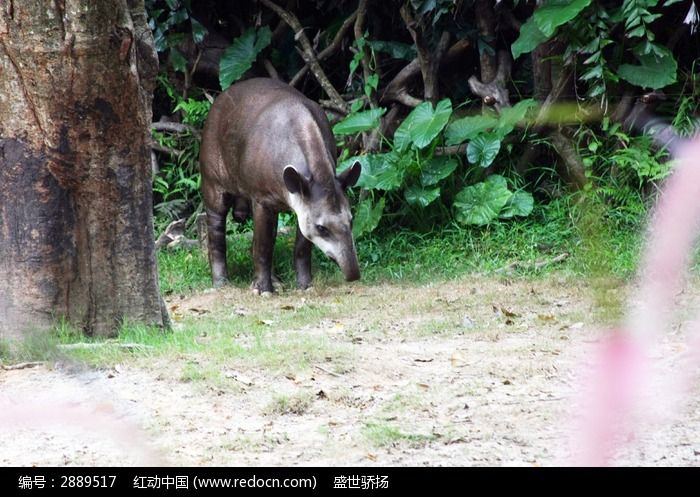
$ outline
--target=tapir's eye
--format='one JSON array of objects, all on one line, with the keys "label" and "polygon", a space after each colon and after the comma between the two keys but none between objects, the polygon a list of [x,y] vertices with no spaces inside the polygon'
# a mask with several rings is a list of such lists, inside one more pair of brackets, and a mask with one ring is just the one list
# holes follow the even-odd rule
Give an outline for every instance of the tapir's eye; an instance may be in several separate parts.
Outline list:
[{"label": "tapir's eye", "polygon": [[318,232],[320,236],[325,237],[329,236],[330,234],[329,230],[325,227],[321,225],[316,225],[316,229]]},{"label": "tapir's eye", "polygon": [[490,95],[483,98],[483,102],[485,105],[492,106],[496,103],[496,99],[494,97]]}]

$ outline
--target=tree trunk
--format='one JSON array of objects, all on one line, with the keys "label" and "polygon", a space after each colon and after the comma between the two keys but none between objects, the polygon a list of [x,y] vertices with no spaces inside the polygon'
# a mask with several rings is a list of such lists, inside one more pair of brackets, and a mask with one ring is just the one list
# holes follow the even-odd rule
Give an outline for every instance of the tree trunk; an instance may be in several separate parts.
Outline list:
[{"label": "tree trunk", "polygon": [[29,331],[47,329],[55,319],[64,318],[89,335],[114,336],[124,321],[163,326],[167,318],[161,307],[153,237],[151,174],[149,150],[152,93],[157,69],[157,58],[146,21],[143,0],[10,0],[0,3],[0,337],[18,338]]}]

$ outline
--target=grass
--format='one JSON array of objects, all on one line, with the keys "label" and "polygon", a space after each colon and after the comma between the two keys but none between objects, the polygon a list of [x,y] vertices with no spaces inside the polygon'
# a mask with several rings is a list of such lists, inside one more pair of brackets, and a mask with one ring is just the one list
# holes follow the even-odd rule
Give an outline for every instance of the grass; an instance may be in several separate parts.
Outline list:
[{"label": "grass", "polygon": [[314,400],[313,394],[309,392],[301,392],[289,395],[276,395],[263,411],[267,415],[285,415],[287,414],[302,415],[308,411]]},{"label": "grass", "polygon": [[373,446],[379,448],[404,444],[413,447],[420,446],[437,439],[437,436],[432,434],[427,435],[423,434],[409,433],[389,423],[381,421],[366,422],[362,430],[362,434],[367,441]]},{"label": "grass", "polygon": [[[496,275],[503,278],[537,278],[554,271],[576,278],[585,278],[593,290],[598,312],[604,320],[612,322],[620,317],[624,295],[616,290],[634,273],[641,242],[641,223],[622,222],[604,214],[605,207],[592,202],[575,204],[568,198],[538,207],[530,218],[469,229],[451,224],[426,234],[397,228],[393,231],[386,229],[357,241],[364,283],[373,285],[385,283],[413,285],[450,280],[469,274]],[[233,363],[279,371],[295,371],[326,362],[332,370],[342,371],[349,351],[330,341],[326,333],[306,334],[303,327],[340,317],[337,307],[343,307],[345,312],[360,312],[369,302],[355,303],[353,309],[326,301],[293,306],[292,310],[281,312],[278,297],[275,305],[261,306],[251,300],[251,312],[242,316],[231,313],[184,318],[174,311],[175,330],[171,333],[126,323],[117,338],[97,348],[66,351],[59,346],[66,343],[100,341],[85,337],[65,323],[59,323],[54,333],[28,335],[22,343],[10,345],[0,342],[0,360],[70,360],[90,366],[108,367],[130,359],[149,361],[155,356],[195,356],[202,359],[197,372],[185,369],[181,375],[184,382],[205,379],[220,380],[221,371]],[[176,250],[159,252],[161,287],[166,295],[191,294],[211,287],[208,263],[201,251]],[[240,229],[230,232],[228,258],[234,286],[247,289],[253,276],[253,265],[250,254],[250,232]],[[275,251],[275,271],[287,289],[294,288],[293,253],[293,236],[279,236]],[[314,250],[314,272],[317,287],[342,285],[342,275],[333,263]],[[459,315],[449,315],[447,321],[434,319],[414,324],[416,334],[457,333],[462,329]],[[563,252],[570,254],[563,262],[536,268],[534,262],[550,260]],[[303,299],[303,293],[284,292],[293,303]],[[142,344],[142,348],[126,349],[119,346],[127,343]],[[420,314],[431,313],[429,308]]]},{"label": "grass", "polygon": [[[472,273],[488,274],[503,274],[503,269],[512,267],[507,276],[536,277],[557,270],[581,276],[604,275],[625,279],[634,274],[641,242],[641,225],[612,220],[590,205],[572,205],[572,199],[562,199],[537,208],[528,219],[501,223],[477,228],[467,228],[453,224],[438,228],[428,233],[420,233],[396,227],[356,240],[363,282],[404,282],[418,284],[433,281],[444,281]],[[212,286],[206,257],[199,251],[161,251],[159,258],[162,291],[166,294],[195,292]],[[240,232],[229,237],[228,261],[233,285],[244,288],[253,280],[253,265],[250,253],[250,236]],[[295,277],[293,269],[293,235],[278,237],[274,255],[275,272],[286,288],[295,288]],[[342,276],[338,267],[314,249],[313,262],[315,282],[322,284],[341,284]],[[563,253],[570,254],[565,262],[537,267],[537,263],[546,262]]]}]

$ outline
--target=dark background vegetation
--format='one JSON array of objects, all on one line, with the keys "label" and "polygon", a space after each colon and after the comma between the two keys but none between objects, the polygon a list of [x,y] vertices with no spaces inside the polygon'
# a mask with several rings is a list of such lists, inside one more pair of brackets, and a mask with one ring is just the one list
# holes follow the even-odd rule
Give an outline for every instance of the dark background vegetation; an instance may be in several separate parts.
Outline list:
[{"label": "dark background vegetation", "polygon": [[[366,277],[421,278],[471,271],[540,271],[551,266],[548,261],[564,261],[575,271],[628,275],[632,272],[641,224],[659,186],[671,168],[661,137],[692,134],[699,103],[696,64],[700,47],[694,5],[690,0],[555,0],[543,1],[431,0],[381,1],[376,0],[302,1],[146,0],[161,62],[159,82],[154,101],[154,181],[156,222],[159,232],[173,219],[185,218],[192,234],[200,207],[198,165],[199,134],[214,97],[234,81],[259,76],[281,78],[321,104],[327,111],[340,145],[339,170],[355,159],[363,163],[363,175],[353,196],[356,238]],[[206,263],[199,254],[162,254],[161,269],[180,265],[188,256],[189,279],[166,276],[164,290],[205,285]],[[232,262],[242,283],[251,276],[245,236],[233,241]],[[291,266],[284,259],[278,272],[291,281]],[[230,228],[232,239],[251,228],[241,225]],[[292,242],[282,237],[283,254]],[[291,216],[282,216],[282,225],[293,223]]]}]

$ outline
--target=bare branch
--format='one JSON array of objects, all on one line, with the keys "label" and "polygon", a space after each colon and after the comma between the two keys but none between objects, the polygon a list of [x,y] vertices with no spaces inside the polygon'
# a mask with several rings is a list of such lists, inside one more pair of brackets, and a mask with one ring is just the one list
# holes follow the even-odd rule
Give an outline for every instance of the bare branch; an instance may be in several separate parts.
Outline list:
[{"label": "bare branch", "polygon": [[[494,106],[498,112],[501,108],[510,107],[509,93],[506,85],[506,81],[510,76],[511,63],[509,54],[505,51],[500,51],[498,58],[499,63],[495,71],[493,79],[485,83],[481,81],[475,76],[471,76],[468,81],[469,86],[472,92],[481,98],[486,105]],[[482,74],[485,72],[482,67]]]},{"label": "bare branch", "polygon": [[424,99],[435,103],[439,97],[438,78],[438,73],[442,57],[449,44],[450,36],[449,32],[445,31],[441,34],[441,37],[435,50],[431,53],[428,48],[425,38],[411,12],[408,4],[404,4],[400,10],[400,14],[416,46],[417,55],[424,84]]},{"label": "bare branch", "polygon": [[[409,107],[415,107],[420,104],[422,100],[412,96],[408,91],[408,86],[411,80],[420,74],[420,61],[416,58],[399,71],[389,84],[386,87],[381,98],[381,102],[394,101],[404,104]],[[469,39],[463,39],[455,42],[447,51],[442,61],[443,64],[449,64],[459,57],[470,45]]]},{"label": "bare branch", "polygon": [[188,133],[200,138],[200,131],[193,127],[189,125],[180,123],[172,122],[159,121],[151,124],[152,131],[170,132],[171,133],[186,134]]},{"label": "bare branch", "polygon": [[337,107],[343,109],[345,113],[349,113],[349,106],[342,98],[340,94],[330,82],[318,61],[312,46],[301,24],[296,16],[290,12],[282,8],[270,0],[260,0],[261,3],[272,10],[290,26],[294,32],[295,36],[302,48],[302,57],[307,64],[321,86]]},{"label": "bare branch", "polygon": [[[343,23],[330,44],[317,55],[316,59],[320,62],[326,59],[336,52],[340,46],[348,31],[353,25],[357,16],[358,12],[356,11],[348,17]],[[308,72],[309,68],[308,64],[307,64],[299,70],[289,82],[290,86],[296,86],[306,73]]]},{"label": "bare branch", "polygon": [[319,103],[322,107],[343,117],[347,116],[349,112],[345,109],[338,106],[335,101],[326,99],[319,99]]},{"label": "bare branch", "polygon": [[[368,0],[360,0],[358,7],[356,20],[354,26],[354,31],[355,39],[358,40],[362,38],[364,34],[364,26],[367,9]],[[369,54],[366,45],[361,49],[362,53],[361,63],[363,71],[363,78],[366,83],[371,75],[370,60]],[[369,100],[370,106],[372,108],[377,108],[376,96],[371,96]]]},{"label": "bare branch", "polygon": [[269,59],[265,58],[263,61],[263,64],[270,77],[277,80],[281,80],[280,79],[279,75]]},{"label": "bare branch", "polygon": [[168,154],[175,156],[178,156],[183,152],[160,144],[152,140],[151,144],[151,148],[156,151]]}]

